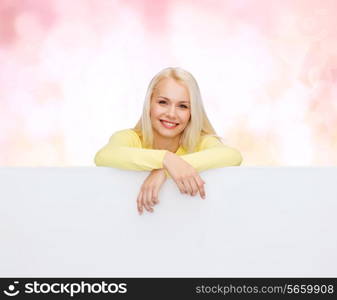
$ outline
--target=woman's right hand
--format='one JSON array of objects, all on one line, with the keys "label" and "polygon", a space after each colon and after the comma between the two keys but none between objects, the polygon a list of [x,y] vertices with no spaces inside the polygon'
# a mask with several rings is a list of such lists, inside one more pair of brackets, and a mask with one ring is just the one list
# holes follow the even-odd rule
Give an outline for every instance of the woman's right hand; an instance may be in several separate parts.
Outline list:
[{"label": "woman's right hand", "polygon": [[164,171],[164,169],[153,169],[150,173],[145,180],[138,195],[137,200],[137,207],[139,214],[143,214],[143,208],[150,212],[153,212],[153,206],[159,203],[158,195],[161,187],[165,181],[167,176]]},{"label": "woman's right hand", "polygon": [[204,185],[205,183],[199,175],[196,169],[192,167],[192,166],[177,155],[169,151],[168,150],[164,157],[163,164],[164,167],[168,172],[177,185],[181,193],[187,193],[193,196],[199,192],[200,196],[205,200],[205,194]]}]

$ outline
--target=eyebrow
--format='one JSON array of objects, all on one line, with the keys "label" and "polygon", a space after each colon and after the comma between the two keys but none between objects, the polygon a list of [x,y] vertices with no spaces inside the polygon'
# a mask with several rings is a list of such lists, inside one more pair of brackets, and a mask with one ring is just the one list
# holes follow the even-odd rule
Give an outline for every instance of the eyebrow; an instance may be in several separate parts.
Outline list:
[{"label": "eyebrow", "polygon": [[[157,96],[160,98],[162,98],[166,100],[170,101],[170,99],[166,97],[162,96]],[[188,101],[183,101],[185,100],[181,101],[178,101],[178,103],[191,103]]]}]

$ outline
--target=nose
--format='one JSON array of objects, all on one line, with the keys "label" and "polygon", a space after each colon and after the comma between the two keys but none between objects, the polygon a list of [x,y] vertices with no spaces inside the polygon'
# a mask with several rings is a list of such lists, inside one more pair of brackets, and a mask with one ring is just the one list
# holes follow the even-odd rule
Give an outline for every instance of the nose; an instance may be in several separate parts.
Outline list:
[{"label": "nose", "polygon": [[167,113],[168,117],[171,117],[169,118],[174,119],[176,115],[176,110],[175,105],[170,105],[172,106],[169,106]]}]

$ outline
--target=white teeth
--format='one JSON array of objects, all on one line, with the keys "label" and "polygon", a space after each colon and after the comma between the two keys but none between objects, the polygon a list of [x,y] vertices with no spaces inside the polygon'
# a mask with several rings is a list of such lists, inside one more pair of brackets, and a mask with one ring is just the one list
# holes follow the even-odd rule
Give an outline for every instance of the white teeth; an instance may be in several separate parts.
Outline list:
[{"label": "white teeth", "polygon": [[178,124],[174,123],[171,123],[163,121],[161,122],[163,123],[169,127],[174,127]]}]

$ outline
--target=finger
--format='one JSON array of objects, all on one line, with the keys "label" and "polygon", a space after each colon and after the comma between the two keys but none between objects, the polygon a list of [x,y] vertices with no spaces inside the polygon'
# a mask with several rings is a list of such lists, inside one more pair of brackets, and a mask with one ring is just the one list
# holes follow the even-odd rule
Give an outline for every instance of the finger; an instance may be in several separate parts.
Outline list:
[{"label": "finger", "polygon": [[137,208],[140,215],[143,213],[142,197],[143,194],[142,191],[141,191],[138,196],[137,199]]},{"label": "finger", "polygon": [[154,189],[152,199],[153,205],[155,205],[159,203],[158,195],[159,191],[159,189]]},{"label": "finger", "polygon": [[152,190],[152,193],[150,201],[151,201],[151,205],[152,207],[156,205],[157,203],[157,194],[155,186]]},{"label": "finger", "polygon": [[147,200],[144,200],[143,205],[148,212],[151,212],[152,208],[151,207],[146,201]]},{"label": "finger", "polygon": [[188,194],[192,196],[192,187],[190,183],[189,178],[185,178],[183,181],[183,183],[186,189]]},{"label": "finger", "polygon": [[152,202],[152,190],[150,189],[148,189],[146,193],[145,198],[144,204],[146,209],[148,210],[146,211],[153,212],[153,210],[151,206]]},{"label": "finger", "polygon": [[194,196],[198,193],[199,189],[199,188],[196,181],[194,177],[193,177],[189,179],[189,182],[192,189],[192,196]]},{"label": "finger", "polygon": [[185,188],[182,181],[180,180],[176,180],[178,181],[175,181],[181,193],[184,193],[182,194],[186,193]]},{"label": "finger", "polygon": [[143,190],[141,200],[140,198],[140,203],[142,207],[142,209],[148,210],[147,204],[146,201],[146,190]]},{"label": "finger", "polygon": [[154,192],[152,188],[149,190],[147,201],[149,202],[147,202],[150,207],[151,211],[152,213],[153,211],[153,206],[155,205],[153,199],[153,192]]},{"label": "finger", "polygon": [[196,176],[195,179],[196,182],[199,190],[199,193],[202,199],[205,199],[206,197],[204,186],[205,182],[202,180],[200,176]]}]

